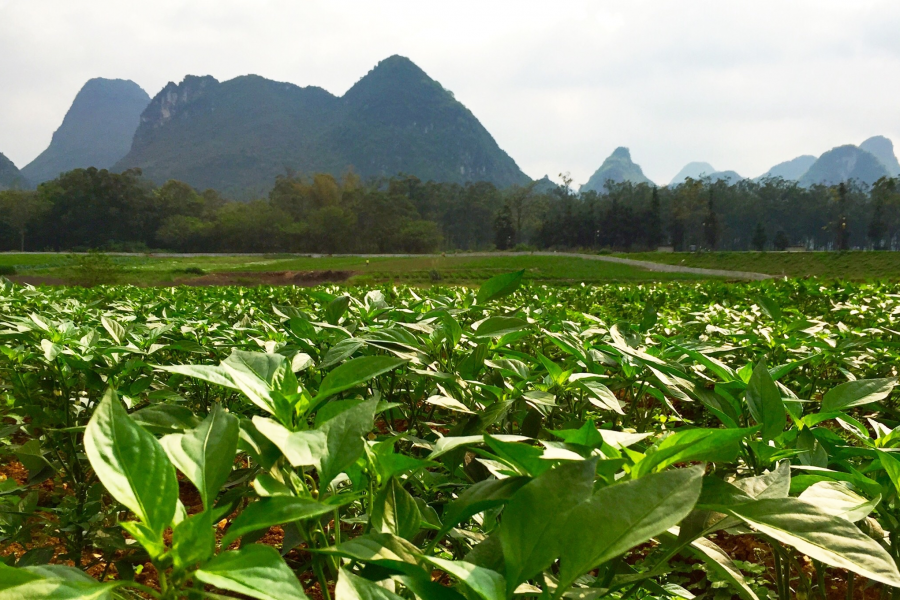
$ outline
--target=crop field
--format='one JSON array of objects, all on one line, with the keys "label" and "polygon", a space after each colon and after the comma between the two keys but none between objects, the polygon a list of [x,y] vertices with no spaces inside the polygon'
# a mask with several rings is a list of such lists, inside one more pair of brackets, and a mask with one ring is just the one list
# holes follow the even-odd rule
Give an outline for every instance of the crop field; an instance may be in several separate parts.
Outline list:
[{"label": "crop field", "polygon": [[518,271],[496,275],[479,286],[157,287],[29,287],[0,281],[0,599],[224,598],[373,600],[640,599],[894,599],[900,589],[900,410],[896,391],[899,344],[900,284],[780,279],[754,283],[676,282],[548,287]]}]

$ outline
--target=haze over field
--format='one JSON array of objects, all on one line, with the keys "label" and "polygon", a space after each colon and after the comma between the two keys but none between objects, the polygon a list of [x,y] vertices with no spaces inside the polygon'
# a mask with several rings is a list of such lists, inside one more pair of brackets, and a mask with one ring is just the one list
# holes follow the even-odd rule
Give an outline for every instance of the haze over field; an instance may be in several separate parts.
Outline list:
[{"label": "haze over field", "polygon": [[407,56],[469,108],[502,147],[532,179],[569,170],[575,182],[585,183],[616,147],[626,146],[649,180],[666,183],[688,162],[705,161],[720,169],[755,178],[778,163],[880,135],[900,140],[900,112],[894,107],[900,84],[892,75],[900,65],[900,42],[894,34],[900,21],[900,5],[888,1],[706,2],[672,3],[648,0],[613,6],[582,1],[551,7],[538,2],[480,4],[466,1],[445,7],[393,1],[389,10],[360,2],[333,4],[270,0],[258,3],[162,0],[136,18],[132,7],[104,0],[87,5],[60,0],[0,1],[0,53],[8,59],[0,67],[4,87],[0,99],[0,150],[21,169],[45,149],[79,89],[93,77],[131,79],[153,96],[168,83],[189,74],[211,74],[221,81],[250,73],[303,86],[318,85],[340,97],[377,62],[396,53]]}]

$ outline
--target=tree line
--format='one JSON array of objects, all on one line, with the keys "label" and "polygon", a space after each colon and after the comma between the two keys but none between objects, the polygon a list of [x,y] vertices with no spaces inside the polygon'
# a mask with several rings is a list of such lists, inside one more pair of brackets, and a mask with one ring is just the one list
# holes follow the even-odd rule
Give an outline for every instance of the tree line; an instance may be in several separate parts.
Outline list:
[{"label": "tree line", "polygon": [[574,193],[567,177],[559,187],[541,182],[501,189],[485,181],[465,184],[427,182],[405,175],[363,181],[351,171],[338,179],[328,174],[279,176],[268,197],[249,202],[229,201],[213,190],[200,191],[176,180],[155,187],[137,169],[118,173],[90,168],[69,171],[31,191],[0,191],[0,250],[162,250],[200,252],[424,253],[442,250],[509,249],[578,249],[645,250],[670,245],[676,249],[765,250],[801,246],[811,249],[897,249],[900,244],[900,183],[887,177],[868,187],[854,183],[806,188],[780,178],[732,183],[692,178],[679,185],[659,188],[646,184],[607,182],[606,192]]}]

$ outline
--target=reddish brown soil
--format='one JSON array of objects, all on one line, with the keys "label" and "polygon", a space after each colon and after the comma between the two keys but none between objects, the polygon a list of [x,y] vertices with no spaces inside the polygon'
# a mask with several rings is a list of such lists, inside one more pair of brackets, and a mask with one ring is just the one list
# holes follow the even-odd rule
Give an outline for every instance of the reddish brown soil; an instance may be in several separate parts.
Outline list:
[{"label": "reddish brown soil", "polygon": [[323,271],[243,272],[224,272],[212,273],[195,278],[178,281],[179,284],[194,286],[210,286],[233,285],[247,286],[266,285],[277,285],[314,286],[329,282],[343,282],[354,274],[350,271],[337,271],[327,270]]}]

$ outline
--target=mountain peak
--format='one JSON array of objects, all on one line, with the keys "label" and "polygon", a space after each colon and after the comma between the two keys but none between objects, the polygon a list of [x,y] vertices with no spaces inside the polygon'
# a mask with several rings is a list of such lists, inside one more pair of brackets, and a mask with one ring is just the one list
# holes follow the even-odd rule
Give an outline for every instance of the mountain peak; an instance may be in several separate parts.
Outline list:
[{"label": "mountain peak", "polygon": [[800,185],[806,186],[817,185],[832,185],[853,180],[869,185],[881,178],[889,175],[887,168],[873,154],[854,145],[844,145],[832,149],[822,154],[803,176],[799,181]]},{"label": "mountain peak", "polygon": [[704,162],[690,162],[684,167],[679,172],[672,180],[670,185],[677,185],[683,183],[687,178],[698,179],[706,175],[711,175],[717,171],[711,164]]},{"label": "mountain peak", "polygon": [[817,157],[810,155],[802,155],[793,159],[778,164],[769,169],[766,173],[757,178],[757,181],[769,178],[781,178],[787,181],[798,181],[809,169],[816,161]]},{"label": "mountain peak", "polygon": [[101,169],[109,168],[128,152],[139,121],[139,116],[150,100],[149,95],[131,80],[95,78],[88,81],[79,91],[47,149],[33,161],[22,169],[22,174],[32,182],[39,183],[53,178],[63,172],[77,168],[94,167]]},{"label": "mountain peak", "polygon": [[897,159],[892,141],[886,137],[880,135],[871,137],[860,144],[859,148],[874,155],[887,170],[889,175],[893,177],[900,176],[900,163]]},{"label": "mountain peak", "polygon": [[604,161],[598,169],[580,189],[581,192],[592,191],[603,193],[607,187],[607,182],[611,180],[616,183],[629,182],[636,184],[644,183],[654,185],[643,173],[641,167],[632,161],[629,149],[625,147],[618,147]]}]

